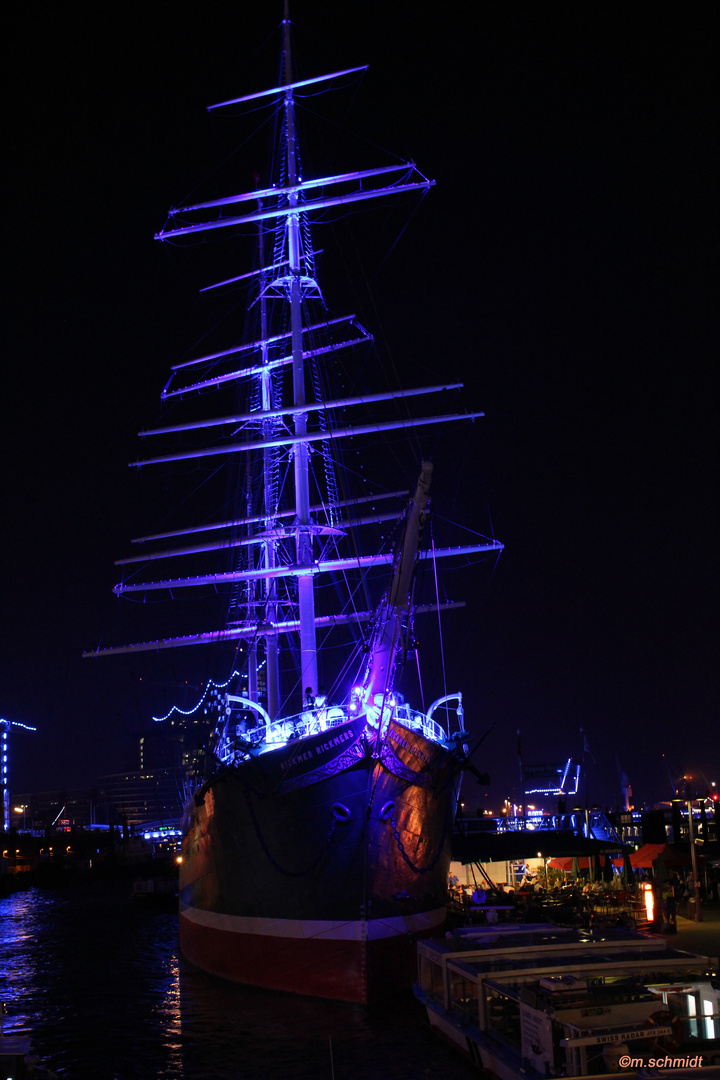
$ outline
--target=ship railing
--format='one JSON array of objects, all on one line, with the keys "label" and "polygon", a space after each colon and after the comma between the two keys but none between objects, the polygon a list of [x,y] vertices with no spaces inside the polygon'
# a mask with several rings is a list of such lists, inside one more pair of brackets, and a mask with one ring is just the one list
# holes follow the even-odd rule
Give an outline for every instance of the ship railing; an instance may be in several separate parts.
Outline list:
[{"label": "ship railing", "polygon": [[[298,713],[272,721],[268,716],[265,723],[237,734],[237,740],[246,754],[253,747],[260,749],[272,749],[293,740],[324,732],[347,722],[354,715],[342,706],[322,704],[318,706],[310,706]],[[428,715],[412,709],[405,702],[396,702],[391,710],[392,718],[408,730],[419,732],[431,742],[444,742],[448,738],[445,729]]]},{"label": "ship railing", "polygon": [[395,706],[393,718],[403,726],[413,731],[419,732],[431,742],[442,742],[447,740],[446,730],[428,715],[413,710],[405,703],[400,703]]},{"label": "ship railing", "polygon": [[[289,741],[321,733],[344,723],[351,719],[351,715],[345,708],[338,706],[307,708],[299,713],[269,723],[246,733],[246,738],[252,742],[261,742],[269,748],[283,745]],[[393,711],[393,719],[409,730],[419,732],[431,742],[444,742],[447,737],[445,729],[425,714],[412,710],[405,703],[396,705]]]},{"label": "ship railing", "polygon": [[295,739],[321,733],[344,723],[351,717],[344,708],[337,706],[321,706],[319,707],[310,707],[297,714],[274,721],[246,733],[246,737],[253,742],[262,742],[270,749]]}]

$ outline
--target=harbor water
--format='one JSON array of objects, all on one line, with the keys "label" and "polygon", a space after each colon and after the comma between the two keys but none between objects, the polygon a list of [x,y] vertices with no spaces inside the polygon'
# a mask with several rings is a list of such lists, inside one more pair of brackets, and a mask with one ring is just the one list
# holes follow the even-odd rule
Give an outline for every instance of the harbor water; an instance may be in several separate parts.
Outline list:
[{"label": "harbor water", "polygon": [[34,888],[0,899],[0,1000],[7,1003],[6,1030],[22,1028],[32,1035],[33,1052],[66,1080],[292,1080],[412,1080],[452,1075],[459,1080],[478,1076],[470,1064],[431,1035],[423,1011],[409,992],[375,1012],[349,1005],[267,993],[222,982],[185,966],[178,953],[176,913],[145,909],[132,900],[130,882],[97,880],[50,890]]}]

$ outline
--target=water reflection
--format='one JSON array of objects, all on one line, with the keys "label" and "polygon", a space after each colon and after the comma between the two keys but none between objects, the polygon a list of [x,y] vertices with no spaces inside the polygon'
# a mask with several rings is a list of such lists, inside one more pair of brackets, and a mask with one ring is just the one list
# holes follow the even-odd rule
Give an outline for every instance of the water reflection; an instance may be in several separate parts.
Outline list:
[{"label": "water reflection", "polygon": [[428,1033],[421,1011],[410,995],[375,1015],[352,1005],[283,996],[228,984],[186,967],[178,956],[176,915],[143,910],[132,904],[129,882],[98,882],[45,893],[35,889],[0,900],[0,998],[10,1002],[8,1011],[16,1026],[26,1026],[32,1031],[34,1048],[66,1080],[299,1080],[377,1080],[415,1080],[419,1076],[468,1078],[478,1075],[460,1058],[454,1057]]},{"label": "water reflection", "polygon": [[23,1027],[43,1014],[42,986],[48,969],[53,964],[52,949],[48,942],[48,927],[53,921],[56,908],[55,900],[35,890],[14,893],[0,901],[0,999],[6,1003],[8,1016],[5,1031]]},{"label": "water reflection", "polygon": [[[192,1076],[207,1066],[208,1043],[213,1043],[216,1066],[235,1067],[243,1078],[259,1076],[313,1078],[331,1075],[331,1047],[336,1076],[358,1076],[358,1052],[363,1056],[372,1037],[372,1025],[362,1009],[350,1005],[284,996],[223,983],[185,968],[181,982],[185,1076]],[[348,1071],[347,1064],[352,1061],[353,1069]],[[385,1076],[388,1067],[383,1063]]]}]

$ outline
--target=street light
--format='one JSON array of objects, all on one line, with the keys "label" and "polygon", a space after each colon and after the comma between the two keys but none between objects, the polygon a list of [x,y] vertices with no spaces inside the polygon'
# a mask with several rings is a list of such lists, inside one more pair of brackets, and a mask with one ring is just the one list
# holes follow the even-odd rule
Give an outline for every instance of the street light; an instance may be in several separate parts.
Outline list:
[{"label": "street light", "polygon": [[13,807],[14,812],[18,813],[22,812],[23,816],[23,832],[26,828],[26,811],[28,806],[24,804],[22,805]]},{"label": "street light", "polygon": [[690,847],[693,882],[694,905],[693,920],[696,922],[702,921],[702,917],[700,905],[699,883],[697,869],[695,841],[693,823],[693,801],[690,797],[687,802],[688,812]]}]

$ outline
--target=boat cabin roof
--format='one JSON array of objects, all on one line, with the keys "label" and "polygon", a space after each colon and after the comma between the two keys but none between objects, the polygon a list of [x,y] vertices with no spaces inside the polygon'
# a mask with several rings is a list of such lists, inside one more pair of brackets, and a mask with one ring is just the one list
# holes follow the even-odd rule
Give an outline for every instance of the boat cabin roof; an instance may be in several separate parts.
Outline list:
[{"label": "boat cabin roof", "polygon": [[541,971],[556,979],[560,972],[586,974],[603,980],[615,976],[625,978],[639,970],[652,971],[655,976],[666,971],[670,982],[679,968],[698,979],[706,978],[716,967],[711,958],[668,947],[664,939],[635,934],[617,928],[595,932],[537,924],[527,924],[522,926],[488,927],[434,941],[418,942],[419,958],[472,981],[481,980],[491,976],[518,984],[539,978]]}]

